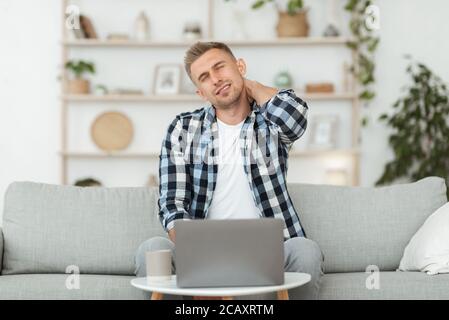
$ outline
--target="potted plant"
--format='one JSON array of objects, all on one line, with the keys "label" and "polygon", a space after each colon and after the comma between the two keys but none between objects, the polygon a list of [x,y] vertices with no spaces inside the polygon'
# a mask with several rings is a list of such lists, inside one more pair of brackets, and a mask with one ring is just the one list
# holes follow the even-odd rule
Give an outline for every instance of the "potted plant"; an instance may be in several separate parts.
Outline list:
[{"label": "potted plant", "polygon": [[65,68],[71,71],[74,75],[74,79],[69,80],[68,85],[68,92],[74,94],[86,94],[90,92],[90,85],[89,80],[81,78],[84,73],[90,73],[95,74],[95,69],[93,63],[80,60],[76,61],[71,60],[66,63]]},{"label": "potted plant", "polygon": [[406,88],[406,95],[397,100],[393,105],[394,111],[391,115],[384,113],[378,118],[386,123],[393,129],[388,141],[394,152],[394,159],[386,164],[383,173],[375,185],[381,185],[392,182],[399,178],[407,178],[415,181],[428,176],[439,176],[449,181],[449,124],[447,120],[449,113],[449,93],[446,84],[426,66],[421,63],[413,63],[406,69],[412,80],[412,84]]},{"label": "potted plant", "polygon": [[309,33],[309,25],[307,15],[308,8],[304,8],[303,0],[288,0],[287,6],[286,10],[282,8],[279,4],[273,0],[258,0],[253,3],[252,8],[257,9],[263,6],[269,2],[274,2],[279,16],[278,23],[276,29],[279,37],[307,37]]}]

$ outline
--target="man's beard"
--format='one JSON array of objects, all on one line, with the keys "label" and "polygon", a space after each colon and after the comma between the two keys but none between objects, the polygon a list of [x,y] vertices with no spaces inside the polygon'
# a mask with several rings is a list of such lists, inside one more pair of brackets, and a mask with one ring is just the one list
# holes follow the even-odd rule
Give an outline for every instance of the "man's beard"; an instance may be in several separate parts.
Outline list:
[{"label": "man's beard", "polygon": [[217,108],[224,110],[232,108],[233,106],[239,102],[242,97],[243,90],[238,93],[233,97],[230,96],[226,97],[226,100],[229,99],[229,101],[221,101],[218,99],[216,99],[216,101],[213,105]]}]

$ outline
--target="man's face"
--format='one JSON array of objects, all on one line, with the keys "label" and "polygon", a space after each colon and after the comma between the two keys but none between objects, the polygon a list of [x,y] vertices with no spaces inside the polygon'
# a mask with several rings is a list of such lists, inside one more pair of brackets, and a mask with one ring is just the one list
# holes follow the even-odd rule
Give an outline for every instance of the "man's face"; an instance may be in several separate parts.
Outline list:
[{"label": "man's face", "polygon": [[196,93],[205,100],[207,100],[217,108],[225,109],[230,107],[240,99],[244,88],[244,77],[246,70],[245,62],[241,59],[235,60],[231,55],[224,51],[219,49],[211,49],[198,58],[191,66],[191,74],[193,81],[197,88]]}]

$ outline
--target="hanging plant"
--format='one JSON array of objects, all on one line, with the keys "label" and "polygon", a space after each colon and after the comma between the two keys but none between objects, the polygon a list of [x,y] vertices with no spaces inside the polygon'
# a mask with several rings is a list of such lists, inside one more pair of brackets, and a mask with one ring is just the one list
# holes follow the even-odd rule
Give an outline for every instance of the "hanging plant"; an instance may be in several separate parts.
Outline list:
[{"label": "hanging plant", "polygon": [[384,121],[394,130],[389,139],[389,144],[393,150],[395,158],[386,164],[383,173],[375,185],[379,185],[391,182],[401,177],[406,177],[415,181],[428,176],[437,176],[442,177],[448,181],[449,175],[449,125],[448,121],[449,113],[449,95],[446,84],[428,68],[421,63],[413,62],[407,67],[407,73],[411,76],[413,83],[406,89],[407,94],[395,102],[393,106],[395,113],[391,115],[383,114],[378,119]]},{"label": "hanging plant", "polygon": [[[355,62],[350,68],[350,70],[353,74],[359,85],[359,92],[357,92],[359,98],[367,103],[375,97],[375,93],[372,87],[375,82],[374,72],[375,70],[374,55],[380,40],[379,37],[373,36],[373,27],[366,22],[379,18],[369,14],[368,9],[372,4],[372,1],[368,0],[348,0],[344,8],[352,15],[349,24],[350,30],[352,35],[351,40],[347,42],[347,46],[355,51]],[[366,119],[361,123],[366,124]]]}]

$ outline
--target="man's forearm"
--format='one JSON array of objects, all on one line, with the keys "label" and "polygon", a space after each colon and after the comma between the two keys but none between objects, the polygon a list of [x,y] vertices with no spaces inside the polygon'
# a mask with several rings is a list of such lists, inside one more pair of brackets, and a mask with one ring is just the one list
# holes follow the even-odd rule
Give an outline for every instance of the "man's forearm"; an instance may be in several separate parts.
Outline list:
[{"label": "man's forearm", "polygon": [[189,218],[188,209],[191,197],[191,192],[188,181],[191,180],[186,161],[182,150],[186,150],[181,139],[183,135],[182,123],[177,117],[170,125],[162,145],[159,166],[159,171],[160,191],[158,205],[159,203],[159,216],[164,230],[168,233],[173,227],[175,220],[180,219]]},{"label": "man's forearm", "polygon": [[293,90],[281,90],[263,85],[255,81],[245,79],[246,90],[249,101],[255,100],[260,107],[262,116],[269,122],[273,124],[273,128],[279,132],[282,141],[286,143],[292,143],[301,137],[305,130],[307,125],[307,113],[308,107],[306,102],[296,96]]}]

